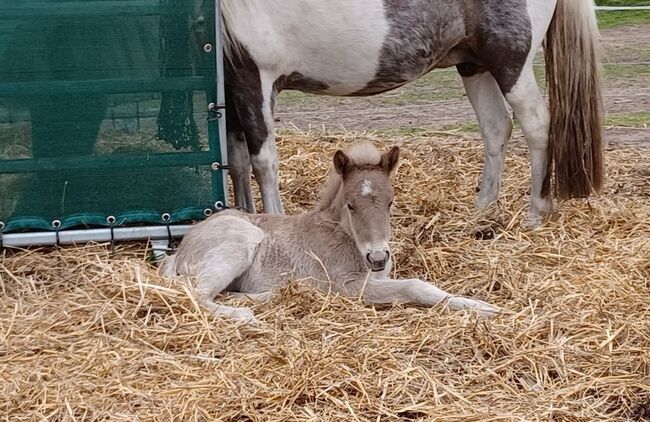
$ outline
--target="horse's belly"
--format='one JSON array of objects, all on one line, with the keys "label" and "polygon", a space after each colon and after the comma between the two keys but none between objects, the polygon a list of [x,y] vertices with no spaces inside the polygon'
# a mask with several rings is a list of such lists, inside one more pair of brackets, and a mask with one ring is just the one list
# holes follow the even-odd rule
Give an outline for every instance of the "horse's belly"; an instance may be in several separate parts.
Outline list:
[{"label": "horse's belly", "polygon": [[231,1],[227,2],[232,18],[228,20],[229,29],[246,49],[262,73],[267,73],[269,77],[286,77],[293,80],[288,81],[285,87],[334,95],[349,95],[361,89],[375,77],[384,43],[390,29],[382,0],[357,0],[353,2],[346,0],[270,0],[254,2]]}]

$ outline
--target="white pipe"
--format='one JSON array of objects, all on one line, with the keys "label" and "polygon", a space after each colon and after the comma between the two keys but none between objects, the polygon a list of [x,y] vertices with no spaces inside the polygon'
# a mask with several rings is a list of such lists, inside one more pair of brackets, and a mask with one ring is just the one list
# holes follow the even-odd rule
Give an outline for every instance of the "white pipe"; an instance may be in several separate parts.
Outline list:
[{"label": "white pipe", "polygon": [[[110,242],[112,238],[110,228],[101,228],[97,229],[71,230],[61,230],[58,234],[58,244],[65,245],[72,245],[81,244],[89,242]],[[164,239],[168,239],[168,233],[167,226],[145,226],[143,227],[137,227],[117,228],[113,229],[113,240],[118,241],[149,240]],[[28,233],[11,233],[2,235],[2,244],[6,247],[25,247],[33,245],[53,245],[57,244],[57,236],[56,232],[30,232]],[[181,237],[186,234],[191,225],[170,225],[169,227],[172,237]]]},{"label": "white pipe", "polygon": [[595,6],[596,11],[597,10],[608,11],[614,11],[635,10],[650,10],[650,6]]}]

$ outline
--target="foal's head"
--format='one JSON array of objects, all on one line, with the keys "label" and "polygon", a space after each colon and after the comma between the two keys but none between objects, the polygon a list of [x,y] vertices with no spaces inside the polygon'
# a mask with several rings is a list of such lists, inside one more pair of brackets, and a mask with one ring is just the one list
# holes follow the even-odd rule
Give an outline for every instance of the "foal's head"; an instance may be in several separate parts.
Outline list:
[{"label": "foal's head", "polygon": [[388,244],[390,236],[390,209],[393,202],[393,192],[390,176],[398,161],[399,155],[399,147],[394,147],[380,154],[371,144],[363,144],[352,147],[347,153],[339,150],[334,154],[334,166],[342,181],[339,193],[342,221],[344,225],[348,228],[368,266],[373,271],[383,271],[389,262],[390,254]]}]

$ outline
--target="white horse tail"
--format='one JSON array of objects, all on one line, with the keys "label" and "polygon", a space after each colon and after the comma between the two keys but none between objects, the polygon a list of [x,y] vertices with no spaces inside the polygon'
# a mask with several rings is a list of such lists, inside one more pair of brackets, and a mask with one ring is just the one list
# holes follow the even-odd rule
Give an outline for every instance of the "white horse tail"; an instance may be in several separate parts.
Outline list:
[{"label": "white horse tail", "polygon": [[592,0],[558,0],[554,16],[547,33],[545,46],[546,68],[551,116],[549,136],[549,166],[543,190],[543,195],[550,194],[550,176],[554,167],[555,174],[554,185],[555,194],[560,199],[567,199],[575,197],[587,197],[602,187],[603,179],[603,158],[602,107],[599,54],[599,34]]}]

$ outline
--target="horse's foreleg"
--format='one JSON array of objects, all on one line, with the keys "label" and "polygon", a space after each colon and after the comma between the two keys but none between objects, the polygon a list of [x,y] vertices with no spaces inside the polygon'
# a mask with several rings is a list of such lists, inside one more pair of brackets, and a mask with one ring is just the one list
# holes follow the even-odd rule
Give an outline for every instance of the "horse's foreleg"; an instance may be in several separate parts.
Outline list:
[{"label": "horse's foreleg", "polygon": [[235,108],[231,106],[227,111],[227,120],[228,140],[227,138],[229,172],[233,185],[235,205],[245,209],[252,213],[256,212],[251,189],[251,167],[249,154],[246,143],[245,135]]},{"label": "horse's foreleg", "polygon": [[275,94],[273,86],[273,78],[261,71],[259,91],[255,97],[256,102],[238,106],[239,113],[245,133],[252,166],[255,177],[260,189],[265,213],[280,214],[284,213],[279,191],[278,173],[279,167],[274,132],[273,105]]},{"label": "horse's foreleg", "polygon": [[272,131],[259,147],[251,152],[251,162],[254,174],[259,186],[265,213],[272,214],[283,214],[284,212],[279,191],[279,184],[278,177],[279,165],[275,140]]},{"label": "horse's foreleg", "polygon": [[550,116],[548,108],[542,96],[534,76],[532,65],[528,64],[523,68],[518,80],[510,92],[506,94],[506,99],[513,109],[516,117],[520,123],[528,144],[531,160],[531,179],[530,208],[524,222],[524,226],[536,227],[542,224],[544,217],[552,211],[552,200],[548,186],[543,186],[549,183],[548,167],[549,153],[549,130]]},{"label": "horse's foreleg", "polygon": [[485,147],[485,158],[479,193],[476,203],[477,207],[482,208],[487,206],[498,199],[499,195],[504,167],[507,144],[512,130],[512,121],[506,106],[505,99],[496,81],[490,72],[485,71],[471,75],[465,72],[463,68],[459,67],[459,72],[463,77],[463,81],[466,92],[475,112],[480,128]]},{"label": "horse's foreleg", "polygon": [[481,301],[453,295],[427,282],[417,279],[394,280],[392,279],[374,279],[370,278],[361,289],[364,301],[368,303],[417,303],[423,305],[432,306],[446,301],[451,309],[473,309],[477,310],[479,314],[488,316],[498,313],[499,309],[496,307]]}]

